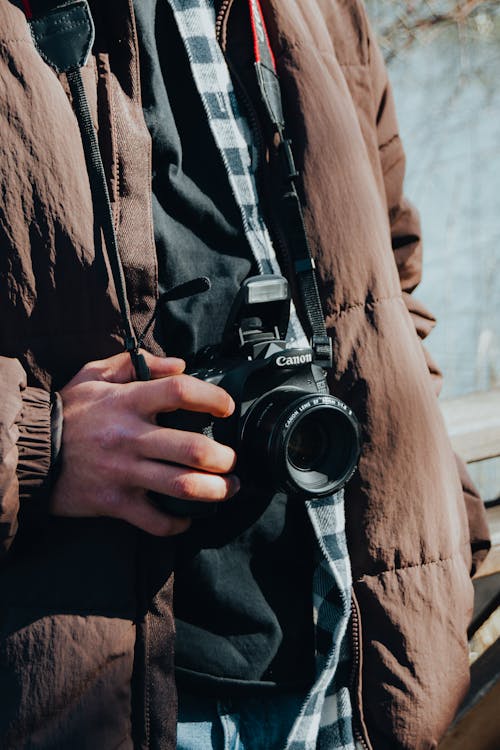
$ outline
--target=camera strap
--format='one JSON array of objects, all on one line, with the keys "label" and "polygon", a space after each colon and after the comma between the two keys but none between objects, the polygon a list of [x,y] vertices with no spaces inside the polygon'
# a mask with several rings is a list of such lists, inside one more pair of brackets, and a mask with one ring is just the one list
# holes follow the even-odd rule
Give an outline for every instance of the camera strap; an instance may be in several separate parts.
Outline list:
[{"label": "camera strap", "polygon": [[[150,376],[144,357],[139,352],[139,342],[131,321],[124,274],[117,241],[107,183],[97,138],[80,70],[88,59],[94,39],[94,26],[87,0],[56,2],[49,0],[21,0],[35,46],[42,58],[57,73],[66,75],[71,94],[73,108],[79,125],[96,216],[103,234],[119,306],[125,349],[129,352],[138,380],[147,380]],[[308,323],[314,361],[325,368],[332,367],[332,345],[327,333],[315,273],[315,266],[306,232],[301,204],[296,185],[299,175],[295,165],[290,141],[286,135],[281,93],[274,56],[270,44],[259,0],[248,0],[253,41],[257,82],[267,116],[273,132],[278,135],[280,160],[283,176],[283,190],[280,198],[294,270]]]},{"label": "camera strap", "polygon": [[150,380],[150,372],[143,355],[139,351],[139,343],[132,324],[122,263],[119,252],[108,188],[97,137],[82,79],[81,69],[87,61],[94,41],[94,26],[88,3],[84,0],[77,0],[72,2],[56,3],[45,0],[21,0],[35,46],[43,60],[57,73],[66,75],[72,99],[72,105],[79,125],[96,218],[103,235],[120,311],[122,329],[126,351],[130,354],[137,378],[141,380]]},{"label": "camera strap", "polygon": [[260,0],[248,0],[254,52],[254,63],[257,82],[266,115],[272,131],[278,138],[279,159],[282,172],[282,193],[280,197],[282,212],[294,270],[310,330],[311,342],[315,362],[325,368],[332,368],[333,359],[331,339],[328,337],[315,273],[315,263],[312,255],[305,225],[302,207],[297,188],[298,173],[293,156],[291,141],[287,138],[282,97],[275,59],[270,43],[261,7]]}]

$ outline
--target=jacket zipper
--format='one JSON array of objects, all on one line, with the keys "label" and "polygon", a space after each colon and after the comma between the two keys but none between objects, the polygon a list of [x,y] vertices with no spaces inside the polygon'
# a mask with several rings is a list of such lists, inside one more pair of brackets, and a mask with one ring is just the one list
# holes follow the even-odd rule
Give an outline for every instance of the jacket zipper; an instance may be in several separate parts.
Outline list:
[{"label": "jacket zipper", "polygon": [[[261,170],[265,159],[265,143],[260,122],[252,100],[223,48],[223,53],[232,76],[234,83],[247,114],[249,123],[257,149],[258,161],[256,168],[256,176],[260,175],[258,183],[259,192],[266,196],[265,219],[269,229],[286,277],[292,280],[290,255],[281,228],[275,218],[268,186],[262,178]],[[353,707],[353,731],[355,739],[364,750],[373,750],[370,741],[363,731],[359,708],[357,704],[357,690],[360,678],[359,672],[360,656],[360,627],[358,610],[356,603],[352,599],[351,606],[352,615],[351,619],[353,652],[353,660],[351,680],[351,692]],[[216,41],[221,42],[222,28],[228,12],[234,0],[223,0],[216,21]],[[322,547],[322,551],[325,556],[327,551]]]},{"label": "jacket zipper", "polygon": [[364,750],[373,750],[372,746],[362,724],[361,715],[358,699],[358,694],[361,676],[360,673],[360,623],[358,607],[354,592],[352,590],[351,601],[351,624],[353,659],[351,677],[350,683],[351,687],[351,698],[353,713],[353,731],[355,739]]},{"label": "jacket zipper", "polygon": [[222,26],[227,15],[228,11],[234,0],[223,0],[220,7],[219,11],[216,17],[216,38],[220,44],[220,40],[222,31]]}]

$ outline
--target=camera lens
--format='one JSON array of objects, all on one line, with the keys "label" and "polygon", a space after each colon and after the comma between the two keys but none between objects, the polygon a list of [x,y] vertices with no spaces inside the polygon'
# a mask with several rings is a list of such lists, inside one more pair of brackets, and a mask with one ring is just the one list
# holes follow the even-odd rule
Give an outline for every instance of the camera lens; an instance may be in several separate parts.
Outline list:
[{"label": "camera lens", "polygon": [[254,403],[245,418],[241,435],[240,452],[248,457],[249,466],[266,468],[266,474],[273,479],[276,489],[291,493],[298,493],[311,498],[329,495],[341,489],[353,475],[359,457],[360,447],[359,427],[353,412],[341,401],[328,394],[313,393],[290,387],[274,389]]},{"label": "camera lens", "polygon": [[292,432],[288,444],[288,457],[293,467],[301,471],[309,471],[315,469],[323,460],[327,452],[328,448],[327,434],[323,427],[313,415],[309,415],[302,419]]}]

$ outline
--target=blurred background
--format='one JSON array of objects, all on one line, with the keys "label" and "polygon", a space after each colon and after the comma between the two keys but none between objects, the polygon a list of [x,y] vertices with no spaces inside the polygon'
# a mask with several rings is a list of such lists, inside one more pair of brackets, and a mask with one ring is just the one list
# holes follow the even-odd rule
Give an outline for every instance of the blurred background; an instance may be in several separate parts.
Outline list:
[{"label": "blurred background", "polygon": [[421,211],[424,243],[424,280],[415,293],[438,318],[438,326],[425,343],[445,375],[441,403],[453,445],[468,462],[471,473],[486,503],[493,548],[474,581],[475,608],[470,628],[471,689],[440,750],[500,750],[500,127],[500,0],[365,0],[388,66],[395,93],[402,139],[407,153],[406,194]]},{"label": "blurred background", "polygon": [[[394,88],[402,138],[407,154],[406,193],[421,211],[424,242],[424,270],[423,281],[416,294],[438,318],[438,326],[427,341],[428,348],[445,375],[442,399],[452,399],[474,392],[484,392],[500,387],[500,2],[496,0],[367,0],[366,4],[384,54]],[[486,500],[496,498],[500,493],[500,459],[471,465],[471,471]]]}]

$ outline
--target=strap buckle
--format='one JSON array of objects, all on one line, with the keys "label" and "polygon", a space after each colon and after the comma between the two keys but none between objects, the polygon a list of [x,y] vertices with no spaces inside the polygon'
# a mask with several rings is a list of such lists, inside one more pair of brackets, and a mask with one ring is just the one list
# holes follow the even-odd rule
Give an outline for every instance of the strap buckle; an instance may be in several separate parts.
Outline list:
[{"label": "strap buckle", "polygon": [[292,140],[282,137],[280,141],[279,148],[283,170],[286,180],[290,181],[294,181],[299,178],[299,173],[297,170],[292,150]]},{"label": "strap buckle", "polygon": [[319,365],[325,369],[331,369],[333,366],[333,360],[332,339],[325,334],[313,335],[311,339],[311,346],[313,353],[313,362]]}]

